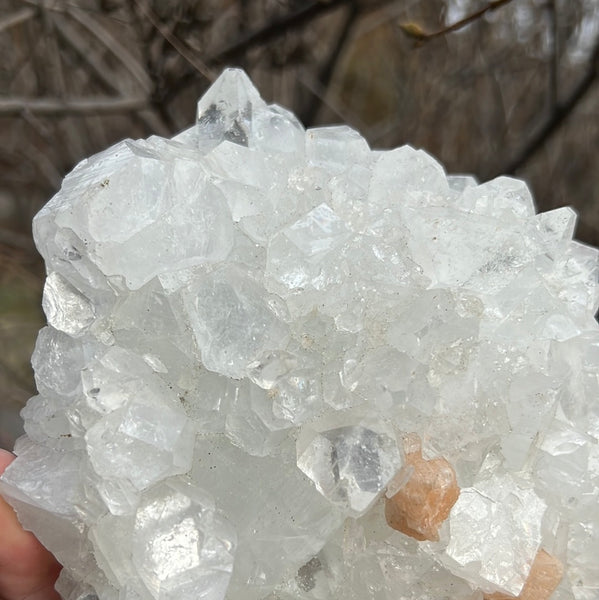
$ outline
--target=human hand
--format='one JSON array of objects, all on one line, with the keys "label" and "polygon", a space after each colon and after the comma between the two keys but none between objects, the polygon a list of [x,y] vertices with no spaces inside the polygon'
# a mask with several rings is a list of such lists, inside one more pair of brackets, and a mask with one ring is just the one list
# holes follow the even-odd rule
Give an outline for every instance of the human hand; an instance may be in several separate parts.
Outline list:
[{"label": "human hand", "polygon": [[[14,510],[0,496],[0,600],[61,600],[54,588],[54,584],[62,567],[47,549],[43,547],[31,532],[24,531],[18,521]],[[0,449],[0,475],[15,458],[11,453]]]}]

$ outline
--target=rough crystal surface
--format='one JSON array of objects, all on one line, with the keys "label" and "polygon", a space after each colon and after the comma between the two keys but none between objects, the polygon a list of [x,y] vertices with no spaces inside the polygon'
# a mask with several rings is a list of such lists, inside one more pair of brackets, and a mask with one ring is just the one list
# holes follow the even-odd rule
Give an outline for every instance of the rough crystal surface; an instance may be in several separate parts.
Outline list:
[{"label": "rough crystal surface", "polygon": [[541,523],[546,510],[546,504],[528,487],[523,485],[511,476],[499,476],[492,479],[485,479],[468,488],[463,489],[448,519],[450,539],[442,561],[455,573],[477,583],[485,591],[496,590],[517,596],[521,592],[541,542]]},{"label": "rough crystal surface", "polygon": [[22,520],[65,565],[56,587],[65,600],[366,600],[476,600],[505,597],[532,600],[596,600],[599,587],[599,331],[594,316],[599,304],[597,250],[572,241],[576,215],[568,207],[537,215],[526,184],[506,176],[481,184],[470,176],[447,176],[441,165],[423,151],[408,147],[376,152],[347,125],[305,130],[292,113],[264,101],[242,70],[227,69],[199,101],[196,125],[171,139],[125,140],[80,163],[34,220],[34,237],[48,268],[43,303],[49,325],[40,331],[32,359],[38,391],[23,410],[26,434],[15,446],[16,459],[0,479],[0,489]]},{"label": "rough crystal surface", "polygon": [[[563,575],[563,567],[560,562],[553,556],[549,554],[544,550],[540,550],[535,557],[528,576],[520,594],[517,596],[517,600],[548,600],[559,584]],[[484,600],[509,600],[515,597],[498,592],[492,594],[484,596]]]}]

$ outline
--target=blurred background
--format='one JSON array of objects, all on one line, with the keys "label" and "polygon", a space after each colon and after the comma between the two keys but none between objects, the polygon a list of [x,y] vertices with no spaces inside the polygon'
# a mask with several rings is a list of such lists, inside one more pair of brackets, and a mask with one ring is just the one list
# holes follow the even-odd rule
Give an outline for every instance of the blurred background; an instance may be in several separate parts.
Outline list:
[{"label": "blurred background", "polygon": [[225,66],[241,66],[250,74],[265,99],[291,108],[307,126],[345,122],[358,129],[375,148],[388,148],[407,143],[429,151],[452,173],[473,173],[482,181],[507,172],[528,181],[541,211],[569,204],[579,212],[578,239],[599,246],[599,2],[587,0],[0,0],[0,447],[10,448],[22,430],[18,412],[35,389],[29,360],[37,331],[45,322],[40,307],[44,270],[29,233],[32,216],[59,187],[62,178],[78,161],[125,137],[169,136],[193,123],[196,101]]}]

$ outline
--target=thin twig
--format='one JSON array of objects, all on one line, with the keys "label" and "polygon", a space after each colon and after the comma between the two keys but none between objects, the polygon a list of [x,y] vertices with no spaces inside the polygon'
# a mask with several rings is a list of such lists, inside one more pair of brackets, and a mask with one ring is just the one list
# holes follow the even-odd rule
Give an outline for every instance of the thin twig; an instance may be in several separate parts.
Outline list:
[{"label": "thin twig", "polygon": [[[152,87],[152,83],[143,66],[114,38],[112,34],[84,12],[73,7],[69,7],[66,12],[72,18],[96,37],[105,48],[115,55],[130,73],[135,77],[149,97]],[[118,85],[119,79],[110,76],[110,71],[101,59],[96,58],[85,50],[85,42],[75,29],[69,25],[64,17],[58,14],[55,20],[62,24],[62,33],[69,43],[75,50],[88,64],[92,72],[108,90],[117,93],[120,97],[127,92]],[[172,132],[155,113],[148,101],[144,109],[135,113],[138,120],[143,123],[147,130],[156,132],[164,136],[170,136]]]},{"label": "thin twig", "polygon": [[[353,0],[317,0],[308,4],[288,14],[273,20],[257,30],[241,36],[235,41],[215,52],[206,62],[210,65],[220,65],[227,62],[236,62],[249,50],[257,46],[264,45],[292,31],[308,25],[311,21],[336,9]],[[195,73],[191,72],[185,74],[167,90],[163,99],[165,103],[169,103],[176,96],[196,81]],[[364,7],[360,7],[361,16],[376,11],[396,2],[396,0],[371,0]]]},{"label": "thin twig", "polygon": [[46,181],[50,189],[59,189],[64,174],[58,170],[52,159],[52,155],[46,152],[41,151],[32,141],[28,141],[25,148],[16,151],[21,156],[22,160],[29,162],[32,166],[35,172],[43,177]]},{"label": "thin twig", "polygon": [[141,86],[146,95],[151,92],[152,86],[150,79],[144,68],[140,63],[118,40],[112,33],[102,26],[102,24],[96,19],[91,18],[86,12],[76,8],[71,7],[65,12],[86,29],[104,45],[108,51],[112,53],[135,78]]},{"label": "thin twig", "polygon": [[107,65],[97,53],[92,52],[89,47],[89,43],[63,15],[55,14],[53,20],[57,32],[60,36],[81,58],[87,64],[97,80],[103,84],[105,90],[120,94],[122,91],[117,84],[118,78],[114,77]]},{"label": "thin twig", "polygon": [[524,166],[543,146],[558,130],[567,118],[580,103],[592,87],[599,75],[599,38],[597,38],[587,69],[584,75],[564,102],[556,104],[555,109],[540,128],[511,160],[495,173],[491,177],[501,174],[512,174]]},{"label": "thin twig", "polygon": [[159,19],[152,9],[142,0],[135,0],[135,3],[157,31],[193,68],[211,82],[217,78],[215,72],[189,50],[185,44],[169,31],[169,30]]},{"label": "thin twig", "polygon": [[400,28],[405,35],[414,39],[419,42],[425,42],[458,30],[479,19],[487,13],[495,10],[511,2],[513,0],[492,0],[488,5],[448,26],[442,28],[434,32],[429,33],[424,31],[419,25],[412,23],[400,24]]},{"label": "thin twig", "polygon": [[248,33],[229,45],[224,47],[213,55],[209,62],[221,62],[234,59],[248,50],[256,46],[268,43],[291,30],[302,26],[318,16],[325,14],[348,2],[348,0],[328,0],[311,2],[295,11],[280,18],[274,20],[256,31]]},{"label": "thin twig", "polygon": [[22,115],[24,120],[44,142],[51,145],[55,144],[56,140],[54,134],[53,129],[43,122],[40,118],[29,111],[25,111]]},{"label": "thin twig", "polygon": [[344,108],[334,103],[331,99],[327,97],[327,91],[319,82],[305,74],[300,70],[297,74],[297,80],[312,94],[318,97],[321,103],[325,106],[342,122],[350,124],[354,126],[367,137],[369,136],[369,130],[366,124],[361,121],[357,115],[345,111]]},{"label": "thin twig", "polygon": [[[15,55],[15,63],[12,69],[11,76],[11,85],[6,91],[10,91],[15,83],[21,81],[24,73],[31,67],[39,47],[43,41],[43,36],[34,36],[32,34],[33,27],[29,27],[26,36],[28,40],[28,43],[19,47],[15,47],[13,51]],[[30,39],[34,37],[34,40]]]},{"label": "thin twig", "polygon": [[[321,86],[324,90],[328,90],[331,80],[340,57],[358,16],[360,13],[355,2],[352,2],[335,45],[332,50],[328,59],[318,74],[318,80]],[[310,102],[301,116],[301,120],[305,126],[311,126],[322,103],[320,97],[316,95],[312,95]]]},{"label": "thin twig", "polygon": [[26,21],[31,18],[35,15],[37,11],[31,8],[25,8],[10,15],[0,20],[0,32]]},{"label": "thin twig", "polygon": [[558,42],[557,17],[555,0],[547,0],[546,7],[547,14],[550,45],[548,63],[548,105],[550,113],[554,111],[558,100]]},{"label": "thin twig", "polygon": [[53,91],[60,97],[66,97],[67,93],[67,87],[63,69],[62,58],[56,34],[56,24],[48,12],[43,12],[44,27],[46,34],[44,35],[47,52],[46,53],[46,58],[49,62],[49,67],[47,70],[50,76],[49,78],[52,83]]},{"label": "thin twig", "polygon": [[47,98],[25,98],[13,97],[9,98],[3,97],[0,101],[0,116],[17,116],[27,111],[39,115],[79,115],[124,113],[143,110],[149,107],[149,102],[147,98],[111,98],[73,99],[67,100]]}]

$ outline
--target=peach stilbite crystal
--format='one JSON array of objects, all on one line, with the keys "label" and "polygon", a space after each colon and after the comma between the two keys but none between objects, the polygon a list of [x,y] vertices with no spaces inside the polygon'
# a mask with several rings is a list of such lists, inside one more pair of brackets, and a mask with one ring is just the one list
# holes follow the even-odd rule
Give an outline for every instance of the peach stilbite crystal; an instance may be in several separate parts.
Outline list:
[{"label": "peach stilbite crystal", "polygon": [[[406,455],[406,461],[402,470],[404,475],[409,477],[407,483],[393,496],[386,499],[385,512],[387,523],[393,528],[420,541],[428,540],[435,541],[439,539],[438,530],[458,498],[460,490],[457,484],[455,471],[449,462],[441,457],[430,460],[423,459],[420,439],[415,435],[409,435],[404,442],[404,448]],[[408,473],[409,468],[413,473]]]},{"label": "peach stilbite crystal", "polygon": [[553,592],[559,584],[563,575],[563,566],[559,560],[545,551],[541,549],[536,556],[525,584],[520,594],[516,597],[499,592],[491,594],[484,594],[484,600],[549,600]]}]

